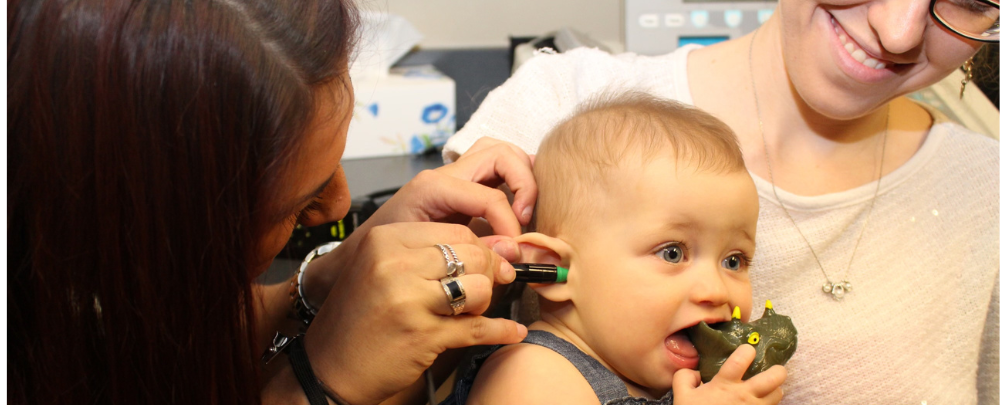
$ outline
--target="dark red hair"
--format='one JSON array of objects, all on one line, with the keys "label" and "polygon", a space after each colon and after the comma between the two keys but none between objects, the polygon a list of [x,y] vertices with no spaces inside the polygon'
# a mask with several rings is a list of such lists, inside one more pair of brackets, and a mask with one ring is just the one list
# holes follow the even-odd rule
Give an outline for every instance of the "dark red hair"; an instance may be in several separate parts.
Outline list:
[{"label": "dark red hair", "polygon": [[354,7],[339,0],[44,1],[10,0],[8,4],[8,402],[48,404],[259,403],[260,387],[254,327],[251,263],[256,256],[255,247],[274,212],[275,195],[316,108],[315,89],[344,77],[357,23]]}]

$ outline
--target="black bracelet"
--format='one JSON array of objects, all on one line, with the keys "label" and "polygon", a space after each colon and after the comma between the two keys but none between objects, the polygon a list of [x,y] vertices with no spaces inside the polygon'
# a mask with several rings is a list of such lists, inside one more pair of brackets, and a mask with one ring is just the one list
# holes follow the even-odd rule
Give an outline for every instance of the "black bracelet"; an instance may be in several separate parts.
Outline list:
[{"label": "black bracelet", "polygon": [[310,405],[329,405],[327,399],[338,405],[349,405],[341,398],[318,379],[315,374],[308,359],[304,346],[304,335],[299,335],[288,344],[287,352],[294,373],[304,391]]}]

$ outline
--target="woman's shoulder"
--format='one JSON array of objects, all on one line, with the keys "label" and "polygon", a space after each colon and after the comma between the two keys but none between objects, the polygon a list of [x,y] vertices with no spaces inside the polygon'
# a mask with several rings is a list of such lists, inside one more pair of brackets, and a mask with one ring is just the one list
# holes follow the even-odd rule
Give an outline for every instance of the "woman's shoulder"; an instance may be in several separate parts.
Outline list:
[{"label": "woman's shoulder", "polygon": [[[998,140],[1000,134],[981,133],[971,129],[953,120],[953,118],[938,108],[931,104],[923,101],[909,98],[903,99],[911,105],[914,110],[921,111],[929,116],[932,123],[930,130],[930,137],[937,136],[945,139],[953,143],[957,142],[960,145],[978,145],[984,147],[993,147],[994,149],[999,145]],[[980,131],[988,131],[987,125],[979,124]]]},{"label": "woman's shoulder", "polygon": [[942,159],[938,159],[956,169],[965,168],[980,170],[985,170],[996,174],[1000,168],[1000,142],[994,138],[971,130],[955,122],[937,122],[932,126],[930,134],[938,143],[938,149]]},{"label": "woman's shoulder", "polygon": [[664,56],[644,56],[630,53],[614,55],[594,48],[577,48],[562,54],[539,52],[518,68],[509,80],[490,92],[463,128],[448,140],[443,151],[446,162],[452,161],[471,147],[477,139],[486,136],[513,143],[529,154],[535,153],[543,137],[564,118],[572,114],[578,105],[594,95],[609,91],[639,90],[648,92],[658,97],[690,103],[686,68],[687,54],[695,47],[687,46]]},{"label": "woman's shoulder", "polygon": [[616,54],[611,54],[596,48],[576,48],[564,53],[548,53],[540,52],[525,63],[513,76],[549,76],[545,79],[550,81],[553,77],[561,77],[583,86],[590,84],[600,87],[613,83],[620,86],[625,86],[643,84],[649,86],[649,79],[664,80],[673,80],[677,73],[686,73],[687,55],[697,46],[686,46],[668,54],[649,56],[629,52]]},{"label": "woman's shoulder", "polygon": [[485,361],[477,375],[469,397],[468,404],[507,404],[512,403],[525,404],[580,403],[591,403],[598,400],[588,382],[569,360],[552,350],[535,344],[522,343],[503,347],[494,353]]},{"label": "woman's shoulder", "polygon": [[917,154],[899,170],[900,174],[892,173],[893,178],[899,176],[902,181],[898,185],[907,185],[920,188],[935,204],[942,204],[946,201],[956,208],[962,206],[969,211],[973,206],[985,211],[981,214],[996,217],[1000,198],[1000,142],[996,139],[969,129],[957,123],[937,121],[931,128],[926,139]]},{"label": "woman's shoulder", "polygon": [[536,64],[535,60],[560,60],[575,63],[592,62],[613,64],[618,63],[622,64],[649,63],[663,63],[679,58],[686,59],[687,55],[691,50],[697,49],[701,46],[693,45],[688,45],[668,53],[659,55],[644,55],[631,52],[625,52],[613,54],[598,48],[586,47],[577,47],[561,53],[541,50],[537,51],[534,57],[528,61]]},{"label": "woman's shoulder", "polygon": [[949,121],[937,122],[932,126],[932,131],[936,130],[941,132],[954,141],[964,144],[976,145],[986,147],[993,147],[994,149],[1000,145],[1000,141],[996,138],[972,130],[955,122]]},{"label": "woman's shoulder", "polygon": [[632,52],[625,52],[614,54],[595,48],[591,48],[583,47],[575,48],[559,55],[563,55],[567,59],[577,61],[592,61],[613,64],[636,65],[642,65],[646,64],[657,65],[665,63],[670,63],[676,60],[686,60],[688,53],[692,50],[700,48],[698,45],[688,45],[668,53],[659,55],[644,55]]},{"label": "woman's shoulder", "polygon": [[954,121],[951,117],[932,105],[921,101],[903,97],[898,105],[901,114],[909,113],[907,124],[911,127],[905,133],[909,143],[919,138],[919,143],[914,154],[902,166],[886,178],[903,180],[913,175],[926,179],[935,178],[934,181],[943,181],[944,177],[965,176],[965,172],[972,171],[984,174],[996,171],[1000,166],[1000,146],[995,135],[989,136],[972,130]]}]

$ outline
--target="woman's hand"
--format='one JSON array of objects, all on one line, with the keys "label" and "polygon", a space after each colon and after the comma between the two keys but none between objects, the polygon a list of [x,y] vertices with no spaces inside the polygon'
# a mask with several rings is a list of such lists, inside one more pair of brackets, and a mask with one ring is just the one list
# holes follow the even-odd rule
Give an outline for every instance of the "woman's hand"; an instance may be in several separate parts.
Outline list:
[{"label": "woman's hand", "polygon": [[784,394],[780,387],[788,376],[784,366],[776,365],[745,381],[741,380],[743,375],[754,359],[755,351],[752,345],[744,344],[737,348],[722,366],[717,374],[710,382],[702,384],[698,370],[682,369],[674,373],[673,383],[674,403],[678,405],[699,404],[777,404]]},{"label": "woman's hand", "polygon": [[[443,222],[467,225],[471,218],[486,218],[495,234],[480,239],[509,262],[520,261],[520,250],[513,237],[520,235],[521,226],[529,223],[537,196],[537,188],[532,171],[532,158],[514,145],[490,138],[481,138],[456,162],[436,169],[423,171],[399,190],[368,219],[352,233],[350,240],[365,236],[372,228],[382,225],[405,222]],[[307,273],[306,294],[312,304],[323,305],[332,284],[332,279],[342,266],[336,265],[323,267]],[[494,187],[505,183],[514,194],[514,203],[509,203],[505,193]]]},{"label": "woman's hand", "polygon": [[[522,225],[527,225],[530,220],[537,195],[537,188],[532,171],[532,158],[519,148],[509,143],[489,138],[481,138],[457,161],[434,170],[421,172],[402,188],[359,228],[360,233],[366,231],[362,228],[398,222],[442,222],[468,224],[471,218],[481,217],[486,219],[497,236],[486,238],[486,243],[492,247],[499,243],[504,244],[495,250],[511,262],[519,259],[518,245],[509,238],[519,235]],[[495,188],[504,182],[514,194],[513,202],[509,204],[506,194]]]},{"label": "woman's hand", "polygon": [[[493,286],[513,282],[514,270],[506,260],[518,260],[521,254],[511,238],[520,234],[521,225],[529,223],[537,192],[529,156],[518,148],[501,141],[481,139],[458,162],[419,174],[402,188],[334,251],[312,261],[306,274],[306,296],[321,308],[307,333],[306,348],[317,376],[350,403],[378,403],[414,383],[445,349],[487,344],[518,343],[526,334],[526,328],[512,321],[482,317],[492,298]],[[468,298],[462,315],[454,316],[440,280],[447,274],[445,258],[435,244],[451,244],[468,273],[460,278]],[[486,218],[497,236],[478,238],[465,224],[477,217]],[[514,194],[513,205],[496,186],[505,182]]]},{"label": "woman's hand", "polygon": [[[510,320],[486,318],[480,315],[488,308],[494,283],[510,283],[514,277],[514,269],[464,226],[438,223],[400,223],[373,227],[361,238],[347,241],[332,252],[313,261],[317,266],[334,266],[342,269],[336,275],[331,293],[315,318],[307,334],[306,349],[317,377],[351,404],[377,403],[412,385],[445,349],[480,345],[517,343],[528,334],[525,327]],[[441,250],[434,244],[450,244],[465,268],[466,275],[459,277],[467,297],[464,313],[454,316],[440,279],[447,275],[446,261]]]}]

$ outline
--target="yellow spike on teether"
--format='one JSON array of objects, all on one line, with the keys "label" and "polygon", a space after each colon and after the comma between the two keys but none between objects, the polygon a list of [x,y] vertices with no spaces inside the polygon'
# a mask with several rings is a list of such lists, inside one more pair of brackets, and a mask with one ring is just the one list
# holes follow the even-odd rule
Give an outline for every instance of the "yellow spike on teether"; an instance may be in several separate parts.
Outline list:
[{"label": "yellow spike on teether", "polygon": [[767,309],[773,309],[773,308],[772,304],[770,300],[766,300],[765,307]]},{"label": "yellow spike on teether", "polygon": [[734,309],[733,313],[732,318],[737,319],[741,319],[741,314],[740,309],[737,305]]}]

